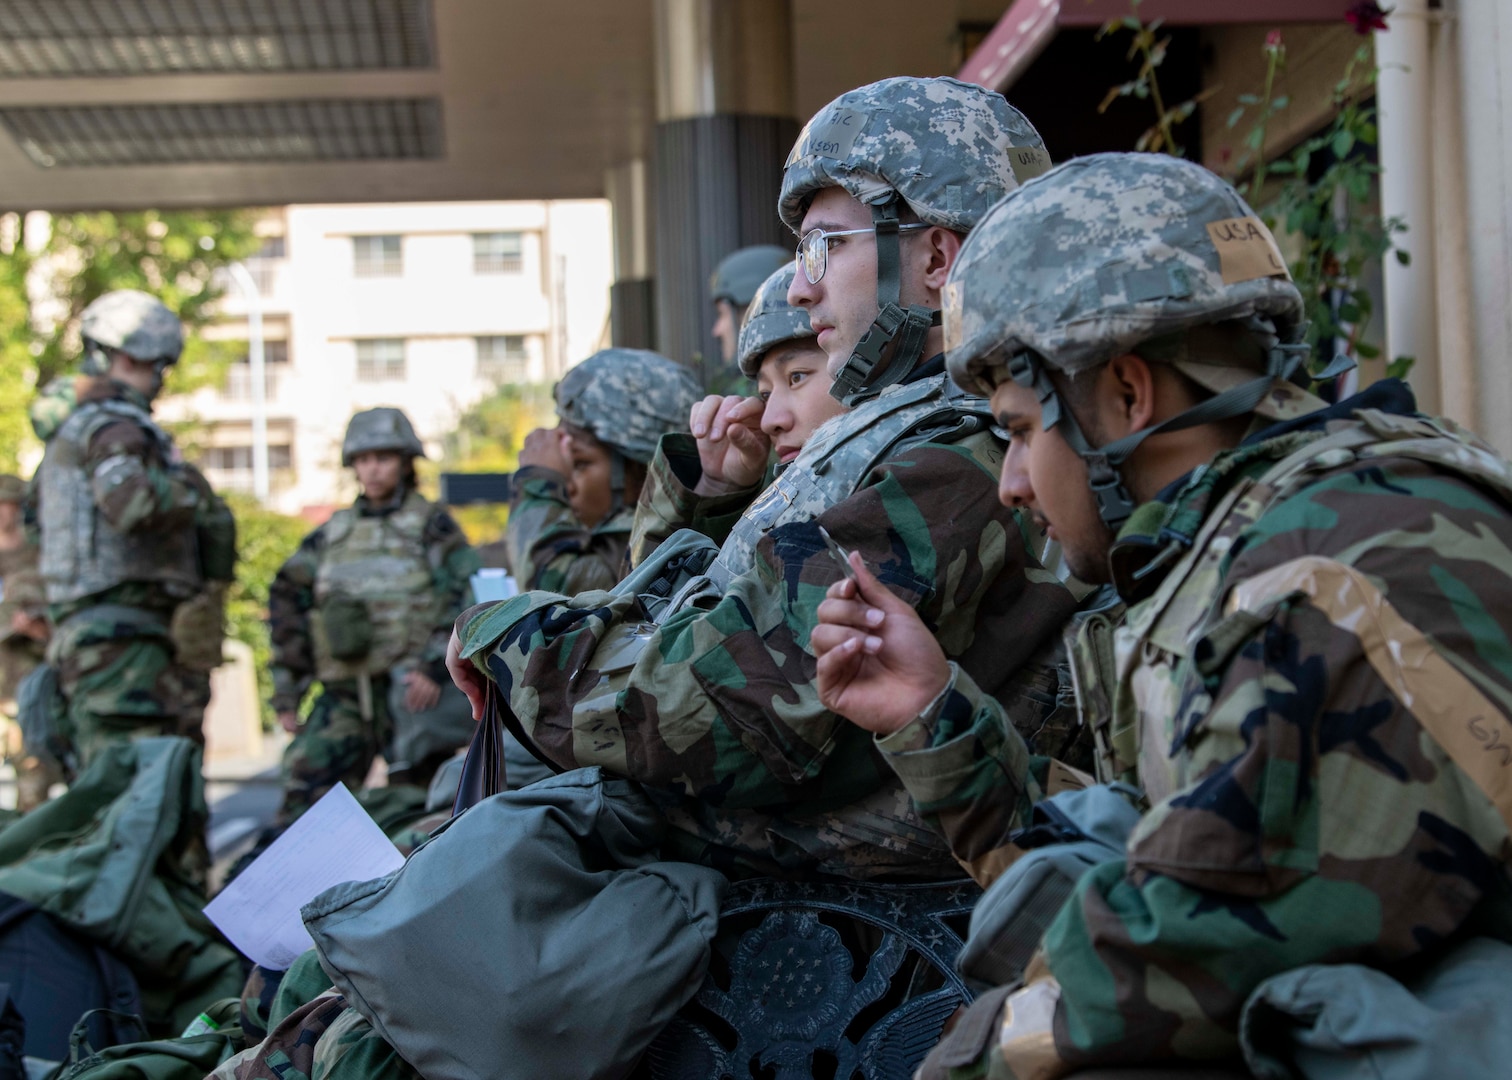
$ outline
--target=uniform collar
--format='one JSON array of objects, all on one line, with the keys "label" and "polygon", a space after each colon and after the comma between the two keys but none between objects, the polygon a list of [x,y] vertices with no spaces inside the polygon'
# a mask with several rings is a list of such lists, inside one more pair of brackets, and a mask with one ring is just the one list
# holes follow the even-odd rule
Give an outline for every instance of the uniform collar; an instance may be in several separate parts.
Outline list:
[{"label": "uniform collar", "polygon": [[375,504],[369,501],[365,495],[358,495],[355,505],[361,517],[380,517],[387,516],[401,509],[410,493],[410,489],[403,483],[399,483],[391,497],[382,504]]},{"label": "uniform collar", "polygon": [[1211,507],[1237,480],[1262,475],[1271,465],[1325,434],[1328,424],[1351,419],[1358,410],[1370,409],[1397,415],[1413,415],[1417,405],[1409,387],[1399,379],[1386,379],[1343,401],[1301,417],[1273,424],[1252,433],[1236,446],[1166,486],[1156,497],[1137,508],[1120,530],[1108,554],[1113,584],[1126,603],[1134,604],[1150,595],[1173,565],[1189,550]]}]

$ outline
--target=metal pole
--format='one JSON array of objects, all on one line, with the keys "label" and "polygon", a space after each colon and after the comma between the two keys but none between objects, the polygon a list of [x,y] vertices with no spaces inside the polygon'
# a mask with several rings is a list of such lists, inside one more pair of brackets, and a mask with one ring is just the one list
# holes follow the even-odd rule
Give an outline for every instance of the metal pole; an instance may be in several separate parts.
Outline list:
[{"label": "metal pole", "polygon": [[269,481],[264,343],[263,338],[261,296],[255,281],[243,263],[237,262],[227,266],[228,272],[243,294],[247,307],[248,336],[249,352],[248,357],[252,410],[252,446],[253,492],[258,501],[265,502],[269,495]]}]

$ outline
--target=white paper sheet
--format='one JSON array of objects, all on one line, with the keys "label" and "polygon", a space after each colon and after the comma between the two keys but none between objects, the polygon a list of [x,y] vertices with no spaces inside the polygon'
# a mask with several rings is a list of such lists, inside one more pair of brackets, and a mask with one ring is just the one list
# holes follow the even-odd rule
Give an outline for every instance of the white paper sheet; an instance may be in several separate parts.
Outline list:
[{"label": "white paper sheet", "polygon": [[519,593],[517,582],[502,568],[482,568],[471,576],[470,582],[476,602],[480,603],[507,599]]},{"label": "white paper sheet", "polygon": [[342,783],[337,785],[296,821],[203,910],[241,953],[257,964],[275,970],[284,970],[314,944],[300,917],[300,908],[326,889],[345,882],[371,880],[389,874],[403,865],[403,856]]}]

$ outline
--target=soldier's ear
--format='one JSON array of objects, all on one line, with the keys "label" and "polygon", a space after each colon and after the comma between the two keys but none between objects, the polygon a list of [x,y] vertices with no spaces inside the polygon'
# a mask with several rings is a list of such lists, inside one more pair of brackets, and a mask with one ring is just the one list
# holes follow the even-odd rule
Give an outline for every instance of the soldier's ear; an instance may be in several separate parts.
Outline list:
[{"label": "soldier's ear", "polygon": [[1105,441],[1111,441],[1152,426],[1157,422],[1157,377],[1150,363],[1134,353],[1126,353],[1110,360],[1101,375],[1098,399],[1099,422]]},{"label": "soldier's ear", "polygon": [[933,227],[922,231],[922,236],[916,242],[919,246],[924,264],[924,274],[923,281],[931,297],[930,307],[939,307],[939,295],[943,290],[950,271],[959,255],[964,239],[963,235],[942,227]]}]

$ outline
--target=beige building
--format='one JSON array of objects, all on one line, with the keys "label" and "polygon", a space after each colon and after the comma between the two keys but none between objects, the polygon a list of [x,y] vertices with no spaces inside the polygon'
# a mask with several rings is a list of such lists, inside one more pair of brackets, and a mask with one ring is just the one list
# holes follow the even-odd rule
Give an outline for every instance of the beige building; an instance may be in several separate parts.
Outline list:
[{"label": "beige building", "polygon": [[[608,203],[598,200],[583,201],[291,206],[271,214],[260,226],[266,237],[261,255],[247,262],[261,305],[265,343],[265,404],[270,506],[316,517],[354,493],[349,477],[340,467],[340,440],[352,412],[382,404],[404,407],[433,457],[463,411],[501,383],[549,382],[600,346],[607,326],[611,261]],[[223,490],[253,491],[253,399],[250,366],[234,363],[223,385],[164,404],[166,416],[193,414],[208,426],[202,462],[212,483]],[[246,341],[248,301],[233,284],[222,301],[226,318],[214,335]]]}]

